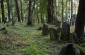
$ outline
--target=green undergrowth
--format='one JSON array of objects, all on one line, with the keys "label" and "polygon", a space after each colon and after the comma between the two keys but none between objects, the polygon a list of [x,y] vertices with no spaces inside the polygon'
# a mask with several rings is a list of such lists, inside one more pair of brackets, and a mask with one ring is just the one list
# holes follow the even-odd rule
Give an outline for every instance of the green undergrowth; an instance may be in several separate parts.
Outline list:
[{"label": "green undergrowth", "polygon": [[26,25],[25,21],[24,23],[16,23],[16,25],[14,26],[6,26],[6,24],[4,25],[5,24],[0,24],[0,28],[5,27],[6,27],[7,31],[7,34],[3,34],[1,30],[0,33],[0,55],[58,55],[59,51],[64,44],[62,43],[58,43],[60,42],[50,40],[49,34],[48,36],[44,36],[43,37],[42,32],[43,31],[37,30],[39,26],[42,26],[42,24],[36,24],[33,26],[26,26]]},{"label": "green undergrowth", "polygon": [[70,29],[70,31],[71,33],[75,31],[75,26],[71,26]]}]

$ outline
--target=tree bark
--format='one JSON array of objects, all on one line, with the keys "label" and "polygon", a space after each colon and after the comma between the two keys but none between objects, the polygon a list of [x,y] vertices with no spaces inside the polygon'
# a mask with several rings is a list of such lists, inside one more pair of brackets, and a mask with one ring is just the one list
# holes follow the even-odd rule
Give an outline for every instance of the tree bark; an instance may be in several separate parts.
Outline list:
[{"label": "tree bark", "polygon": [[22,0],[20,0],[20,4],[21,10],[21,17],[23,23],[23,15],[22,4]]},{"label": "tree bark", "polygon": [[68,0],[66,0],[66,19],[67,17],[68,12],[67,14],[68,7]]},{"label": "tree bark", "polygon": [[85,9],[84,4],[85,6],[85,0],[79,0],[79,5],[77,17],[75,27],[75,32],[79,38],[83,36],[84,32],[84,28],[85,16]]},{"label": "tree bark", "polygon": [[8,18],[10,22],[10,0],[5,0],[7,1],[8,11]]},{"label": "tree bark", "polygon": [[70,25],[73,25],[73,0],[71,0],[71,16]]},{"label": "tree bark", "polygon": [[55,10],[56,0],[48,0],[48,10],[47,8],[48,16],[47,23],[53,23],[54,22],[55,14],[56,11]]},{"label": "tree bark", "polygon": [[1,4],[2,16],[2,22],[6,23],[5,22],[5,18],[4,9],[4,2],[3,4],[4,0],[1,0]]},{"label": "tree bark", "polygon": [[[35,4],[35,0],[29,0],[29,7],[28,18],[27,25],[33,25],[33,21],[34,15]],[[33,6],[32,4],[33,2]]]},{"label": "tree bark", "polygon": [[16,8],[17,15],[18,19],[18,22],[21,22],[20,15],[18,3],[18,0],[15,0]]},{"label": "tree bark", "polygon": [[43,16],[45,15],[41,13],[41,23],[44,23],[44,17]]},{"label": "tree bark", "polygon": [[63,24],[64,16],[64,1],[62,0],[62,22]]}]

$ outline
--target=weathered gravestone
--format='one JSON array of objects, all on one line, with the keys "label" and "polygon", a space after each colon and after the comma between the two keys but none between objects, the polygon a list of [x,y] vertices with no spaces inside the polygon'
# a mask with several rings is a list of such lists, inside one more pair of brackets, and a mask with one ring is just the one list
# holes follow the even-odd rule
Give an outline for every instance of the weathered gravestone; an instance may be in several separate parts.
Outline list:
[{"label": "weathered gravestone", "polygon": [[50,39],[53,40],[59,40],[60,29],[62,28],[59,27],[52,27],[48,30],[50,30]]},{"label": "weathered gravestone", "polygon": [[68,23],[64,22],[63,21],[61,32],[61,40],[66,41],[68,41],[70,32],[70,25]]},{"label": "weathered gravestone", "polygon": [[56,18],[54,18],[54,24],[56,27],[60,26],[61,22]]},{"label": "weathered gravestone", "polygon": [[0,31],[4,34],[8,34],[8,32],[6,28],[4,27],[0,29]]},{"label": "weathered gravestone", "polygon": [[75,48],[73,44],[69,44],[65,46],[61,49],[61,50],[59,54],[60,55],[80,55],[80,49],[76,47]]},{"label": "weathered gravestone", "polygon": [[69,38],[69,40],[67,40],[71,43],[74,43],[79,44],[81,42],[79,40],[81,39],[79,38],[78,37],[74,32],[72,33],[70,33]]},{"label": "weathered gravestone", "polygon": [[44,23],[43,26],[42,31],[42,35],[48,35],[49,31],[48,24]]}]

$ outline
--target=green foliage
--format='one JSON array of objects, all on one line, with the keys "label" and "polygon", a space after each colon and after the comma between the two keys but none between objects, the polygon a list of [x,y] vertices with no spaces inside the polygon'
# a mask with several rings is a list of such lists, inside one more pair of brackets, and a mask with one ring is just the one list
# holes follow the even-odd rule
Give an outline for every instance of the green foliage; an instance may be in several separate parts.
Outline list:
[{"label": "green foliage", "polygon": [[7,55],[13,55],[11,54],[18,55],[28,55],[26,54],[33,55],[49,55],[52,54],[50,55],[58,54],[60,49],[61,48],[63,44],[61,42],[61,46],[58,42],[52,41],[50,40],[50,36],[49,35],[47,36],[42,36],[42,32],[36,29],[40,26],[42,25],[40,24],[35,24],[35,26],[29,26],[29,27],[25,25],[27,23],[25,22],[22,23],[16,23],[16,25],[14,26],[8,26],[0,24],[1,27],[0,28],[4,27],[5,26],[6,26],[6,28],[8,32],[8,34],[6,34],[0,33],[0,46],[1,50],[0,54]]},{"label": "green foliage", "polygon": [[[7,34],[3,34],[0,30],[0,50],[1,50],[0,54],[3,55],[13,55],[11,54],[18,55],[29,55],[27,54],[32,55],[53,55],[57,54],[58,55],[60,48],[65,44],[61,43],[61,44],[57,42],[53,41],[50,40],[50,36],[49,35],[47,36],[42,36],[42,35],[41,31],[40,31],[36,29],[40,26],[42,26],[42,24],[39,24],[35,23],[35,26],[26,26],[27,18],[28,16],[29,0],[22,0],[22,4],[23,16],[24,16],[25,22],[20,23],[16,22],[17,23],[13,26],[11,26],[11,22],[5,23],[7,24],[0,23],[0,28],[5,27],[6,27],[8,33]],[[48,1],[46,0],[34,0],[36,1],[35,8],[35,19],[36,23],[38,18],[39,19],[41,18],[41,14],[45,16],[42,17],[45,19],[46,22],[47,14]],[[16,9],[15,4],[15,0],[10,0],[10,9],[11,13],[10,15],[12,18],[12,14],[13,12],[13,17],[15,21],[17,20],[16,15],[16,11],[15,7]],[[61,16],[62,12],[62,7],[61,9],[62,5],[62,0],[58,0],[58,6],[56,7],[57,9],[56,8],[57,12],[56,12],[58,15],[60,21],[62,16],[62,14]],[[7,4],[6,0],[4,1],[4,5],[5,15],[7,17],[8,15]],[[67,12],[69,15],[70,11],[70,6],[67,6],[66,8],[66,4],[65,5],[66,0],[64,0],[64,9],[65,7],[64,12],[65,14],[66,13],[66,9],[67,7],[68,8]],[[21,12],[20,7],[20,0],[18,0],[19,7],[19,11]],[[2,15],[1,13],[1,9],[0,11],[0,20]],[[67,3],[68,5],[70,2],[70,0],[68,0]],[[66,15],[66,14],[64,16],[65,19]],[[70,28],[73,30],[73,27]],[[50,26],[48,27],[52,27],[54,26]],[[55,29],[57,28],[55,27],[54,27]],[[73,32],[72,30],[71,32]]]}]

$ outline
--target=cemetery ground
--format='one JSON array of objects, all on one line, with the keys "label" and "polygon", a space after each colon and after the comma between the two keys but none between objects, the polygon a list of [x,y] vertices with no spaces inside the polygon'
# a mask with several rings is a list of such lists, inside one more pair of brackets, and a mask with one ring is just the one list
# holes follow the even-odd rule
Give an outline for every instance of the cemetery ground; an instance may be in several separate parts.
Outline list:
[{"label": "cemetery ground", "polygon": [[[5,25],[1,23],[0,25],[0,29],[4,27],[5,27],[4,30],[0,31],[0,55],[58,55],[60,50],[60,49],[66,44],[59,41],[54,41],[50,40],[50,36],[49,35],[45,36],[42,35],[42,30],[38,30],[39,26],[41,26],[41,24],[36,24],[33,26],[26,26],[26,25],[25,21],[24,23],[18,23],[14,25],[16,26],[11,26],[7,25],[10,23],[5,24]],[[73,29],[73,28],[74,27],[70,28]]]}]

